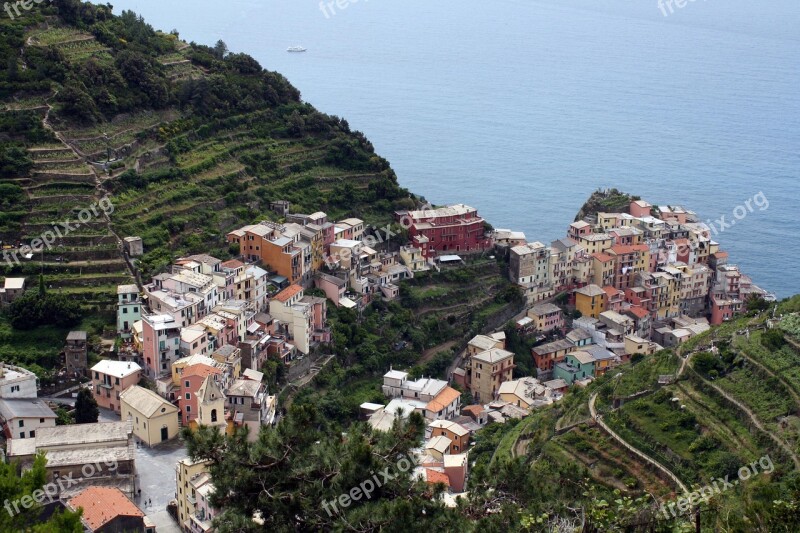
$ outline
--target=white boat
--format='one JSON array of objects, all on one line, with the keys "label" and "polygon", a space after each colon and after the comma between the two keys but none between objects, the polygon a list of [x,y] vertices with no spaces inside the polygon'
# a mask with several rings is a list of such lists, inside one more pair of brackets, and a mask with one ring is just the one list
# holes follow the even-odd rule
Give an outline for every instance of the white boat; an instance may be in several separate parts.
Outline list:
[{"label": "white boat", "polygon": [[287,52],[305,52],[307,49],[301,46],[292,46],[287,49]]}]

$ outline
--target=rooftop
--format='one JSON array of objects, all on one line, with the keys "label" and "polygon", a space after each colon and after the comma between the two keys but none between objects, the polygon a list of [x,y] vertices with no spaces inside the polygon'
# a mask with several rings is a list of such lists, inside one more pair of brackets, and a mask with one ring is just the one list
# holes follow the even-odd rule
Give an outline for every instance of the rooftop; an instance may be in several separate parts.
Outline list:
[{"label": "rooftop", "polygon": [[138,286],[134,284],[127,284],[123,285],[119,285],[117,288],[117,295],[124,294],[138,294],[139,290]]},{"label": "rooftop", "polygon": [[119,422],[105,422],[74,425],[68,425],[37,429],[35,440],[36,448],[45,448],[86,444],[104,443],[116,441],[127,441],[131,429],[127,421]]},{"label": "rooftop", "polygon": [[297,284],[293,284],[280,292],[273,298],[280,302],[284,303],[288,301],[298,294],[302,292],[303,288]]},{"label": "rooftop", "polygon": [[141,371],[141,367],[137,363],[131,362],[121,361],[103,360],[98,363],[91,369],[92,371],[111,376],[123,378]]},{"label": "rooftop", "polygon": [[447,430],[459,436],[464,436],[469,434],[469,430],[461,425],[455,422],[447,420],[437,420],[430,423],[428,427]]},{"label": "rooftop", "polygon": [[500,362],[514,356],[514,353],[498,348],[493,348],[476,354],[473,358],[475,360],[492,364]]},{"label": "rooftop", "polygon": [[602,288],[593,284],[591,284],[575,290],[576,293],[589,297],[594,297],[606,295]]},{"label": "rooftop", "polygon": [[141,510],[117,488],[92,486],[84,490],[76,496],[69,500],[68,504],[74,510],[83,508],[82,521],[93,531],[98,530],[115,518],[120,516],[139,517],[145,516]]},{"label": "rooftop", "polygon": [[56,414],[51,410],[43,400],[33,399],[0,399],[0,417],[7,421],[13,418],[56,418]]},{"label": "rooftop", "polygon": [[67,336],[67,341],[87,341],[87,331],[71,331]]},{"label": "rooftop", "polygon": [[541,304],[535,305],[530,309],[529,313],[538,316],[561,312],[561,309],[557,306],[551,303]]},{"label": "rooftop", "polygon": [[227,392],[227,396],[240,396],[254,398],[257,396],[262,386],[260,382],[251,380],[237,379],[232,383]]},{"label": "rooftop", "polygon": [[25,282],[25,278],[6,278],[4,286],[6,290],[20,290],[24,288]]},{"label": "rooftop", "polygon": [[135,385],[128,388],[120,394],[120,399],[144,416],[148,418],[158,414],[163,414],[168,412],[175,413],[179,410],[177,407],[154,392],[148,389]]},{"label": "rooftop", "polygon": [[460,397],[461,393],[451,387],[447,386],[434,397],[426,406],[426,410],[437,413],[441,411],[450,405]]}]

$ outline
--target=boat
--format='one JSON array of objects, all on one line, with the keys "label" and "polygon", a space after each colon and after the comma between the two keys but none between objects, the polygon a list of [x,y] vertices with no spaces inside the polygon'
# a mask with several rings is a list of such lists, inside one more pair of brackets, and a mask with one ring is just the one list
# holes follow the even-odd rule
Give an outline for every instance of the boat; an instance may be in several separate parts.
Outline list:
[{"label": "boat", "polygon": [[307,49],[301,46],[292,46],[287,49],[287,52],[305,52]]}]

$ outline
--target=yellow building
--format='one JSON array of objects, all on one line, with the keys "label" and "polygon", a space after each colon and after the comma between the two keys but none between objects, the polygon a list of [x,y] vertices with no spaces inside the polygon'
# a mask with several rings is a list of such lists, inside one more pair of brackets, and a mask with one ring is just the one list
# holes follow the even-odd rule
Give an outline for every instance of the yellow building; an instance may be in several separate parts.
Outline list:
[{"label": "yellow building", "polygon": [[207,472],[211,461],[193,461],[187,457],[178,462],[176,466],[176,491],[178,507],[178,518],[180,524],[187,524],[189,519],[196,512],[196,495],[191,483],[200,476]]},{"label": "yellow building", "polygon": [[200,425],[219,428],[222,433],[231,433],[233,429],[233,423],[226,420],[225,415],[225,396],[222,392],[213,376],[206,376],[197,393],[197,417],[190,421],[189,426],[193,431]]},{"label": "yellow building", "polygon": [[612,238],[609,234],[603,233],[593,233],[579,236],[579,245],[580,243],[589,255],[603,251],[612,246]]},{"label": "yellow building", "polygon": [[576,309],[580,312],[582,316],[588,316],[597,319],[601,313],[605,311],[605,301],[606,293],[597,285],[591,284],[575,290],[575,303]]},{"label": "yellow building", "polygon": [[591,255],[592,261],[592,278],[593,284],[602,287],[613,285],[614,281],[615,267],[616,263],[614,257],[606,253],[599,252]]},{"label": "yellow building", "polygon": [[154,392],[139,386],[135,385],[127,388],[120,396],[121,416],[123,421],[131,419],[134,434],[143,442],[150,447],[174,438],[179,435],[178,411],[177,407]]},{"label": "yellow building", "polygon": [[471,357],[471,378],[470,389],[475,401],[479,403],[490,402],[494,400],[500,386],[503,382],[511,380],[514,364],[514,353],[498,348],[494,348],[479,353]]}]

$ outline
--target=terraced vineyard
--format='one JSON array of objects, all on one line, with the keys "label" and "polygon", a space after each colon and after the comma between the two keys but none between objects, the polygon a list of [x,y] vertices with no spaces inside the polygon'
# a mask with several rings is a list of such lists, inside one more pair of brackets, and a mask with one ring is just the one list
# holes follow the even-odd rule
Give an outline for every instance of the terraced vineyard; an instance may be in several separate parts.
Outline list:
[{"label": "terraced vineyard", "polygon": [[263,71],[248,57],[235,53],[225,60],[206,47],[191,46],[174,35],[157,32],[129,12],[111,20],[101,7],[79,27],[45,9],[27,14],[32,21],[17,20],[13,28],[22,28],[18,69],[55,72],[46,82],[31,83],[38,91],[17,90],[0,99],[0,117],[21,131],[15,146],[23,146],[30,162],[26,170],[0,177],[20,199],[0,217],[0,238],[5,246],[21,246],[70,220],[105,197],[113,204],[113,212],[98,213],[65,231],[44,251],[4,271],[12,275],[44,274],[47,285],[77,297],[88,309],[112,309],[115,284],[132,282],[132,275],[121,253],[120,238],[133,235],[142,236],[147,254],[138,263],[145,278],[165,266],[176,256],[191,252],[211,252],[227,258],[230,254],[223,236],[234,227],[273,216],[268,207],[271,200],[290,200],[295,212],[326,210],[332,217],[355,216],[386,223],[398,200],[407,200],[386,161],[375,155],[369,142],[338,118],[325,116],[299,101],[296,91],[281,76]]}]

